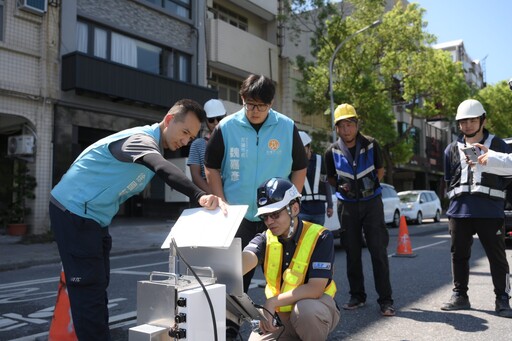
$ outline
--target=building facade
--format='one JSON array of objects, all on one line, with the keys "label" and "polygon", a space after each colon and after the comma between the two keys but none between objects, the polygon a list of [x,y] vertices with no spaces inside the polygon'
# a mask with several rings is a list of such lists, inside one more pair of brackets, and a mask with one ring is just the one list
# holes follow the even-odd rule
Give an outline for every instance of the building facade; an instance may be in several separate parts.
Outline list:
[{"label": "building facade", "polygon": [[[26,163],[32,175],[36,178],[35,199],[27,201],[32,212],[27,217],[26,222],[34,227],[37,221],[38,231],[48,230],[47,216],[49,191],[51,186],[53,149],[53,118],[54,106],[59,96],[59,35],[60,9],[52,2],[41,1],[37,2],[0,0],[0,170],[3,175],[0,181],[0,213],[11,209],[10,204],[17,198],[13,198],[14,173],[21,167],[21,163]],[[4,225],[10,221],[3,221]]]},{"label": "building facade", "polygon": [[[159,122],[173,103],[182,98],[190,98],[202,103],[217,96],[217,91],[206,87],[206,54],[205,33],[206,5],[203,0],[192,1],[120,0],[105,1],[95,0],[35,1],[45,6],[40,12],[29,11],[19,5],[22,1],[0,1],[1,16],[0,57],[0,141],[2,165],[6,174],[13,174],[17,163],[26,160],[37,180],[36,196],[29,222],[31,226],[30,233],[38,234],[48,231],[48,206],[49,192],[79,153],[93,142],[114,132],[135,126]],[[165,200],[165,183],[156,178],[141,197],[129,199],[121,209],[120,214],[131,215],[163,214],[172,210],[173,206]],[[36,153],[8,156],[5,152],[10,136],[33,135]],[[2,196],[2,205],[7,206],[13,195],[5,192]],[[9,176],[1,180],[7,184],[13,180]],[[177,152],[168,156],[170,158],[183,156]]]}]

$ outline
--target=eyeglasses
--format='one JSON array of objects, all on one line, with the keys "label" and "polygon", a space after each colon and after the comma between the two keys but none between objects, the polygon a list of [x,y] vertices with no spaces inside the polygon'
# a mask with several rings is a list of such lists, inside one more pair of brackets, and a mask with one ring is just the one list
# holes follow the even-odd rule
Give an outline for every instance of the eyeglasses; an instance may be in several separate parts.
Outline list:
[{"label": "eyeglasses", "polygon": [[222,116],[213,117],[211,118],[207,118],[208,122],[210,123],[214,123],[215,121],[219,122],[227,116],[224,115]]},{"label": "eyeglasses", "polygon": [[268,110],[269,106],[269,104],[260,104],[244,103],[244,108],[249,111],[253,111],[258,110],[256,111],[262,112]]},{"label": "eyeglasses", "polygon": [[282,211],[286,209],[286,205],[285,207],[277,211],[266,214],[263,214],[258,217],[262,220],[261,221],[265,222],[269,217],[273,219],[271,220],[275,220],[278,219]]}]

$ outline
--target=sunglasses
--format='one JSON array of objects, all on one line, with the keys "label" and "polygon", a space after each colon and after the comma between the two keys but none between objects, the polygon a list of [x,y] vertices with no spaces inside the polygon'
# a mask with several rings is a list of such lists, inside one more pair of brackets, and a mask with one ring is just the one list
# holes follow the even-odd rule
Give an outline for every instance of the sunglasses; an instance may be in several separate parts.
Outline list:
[{"label": "sunglasses", "polygon": [[208,122],[210,123],[214,123],[215,121],[219,122],[227,116],[224,115],[222,116],[213,117],[211,118],[207,118]]},{"label": "sunglasses", "polygon": [[258,217],[262,220],[261,221],[265,222],[269,217],[273,219],[271,220],[275,220],[278,219],[282,211],[286,209],[286,205],[285,207],[277,211],[266,214],[263,214]]}]

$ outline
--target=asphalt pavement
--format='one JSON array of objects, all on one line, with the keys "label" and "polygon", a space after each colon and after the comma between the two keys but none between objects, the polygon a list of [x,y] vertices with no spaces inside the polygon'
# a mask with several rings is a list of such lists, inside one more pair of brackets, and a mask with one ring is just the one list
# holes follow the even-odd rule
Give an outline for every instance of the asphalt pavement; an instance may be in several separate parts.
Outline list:
[{"label": "asphalt pavement", "polygon": [[[152,218],[122,218],[115,218],[109,228],[109,232],[112,237],[113,243],[111,252],[111,256],[149,251],[159,249],[175,222],[174,220],[167,220],[163,218],[158,219]],[[55,263],[60,261],[57,246],[55,242],[37,242],[25,237],[8,235],[4,233],[0,235],[0,271],[4,271],[17,269],[44,264]]]}]

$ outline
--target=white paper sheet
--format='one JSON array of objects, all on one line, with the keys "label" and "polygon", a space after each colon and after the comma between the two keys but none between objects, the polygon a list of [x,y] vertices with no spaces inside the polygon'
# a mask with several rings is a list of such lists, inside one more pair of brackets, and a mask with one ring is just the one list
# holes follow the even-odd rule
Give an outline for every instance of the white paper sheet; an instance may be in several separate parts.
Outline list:
[{"label": "white paper sheet", "polygon": [[174,238],[178,247],[212,247],[227,248],[229,247],[248,208],[248,205],[228,205],[228,215],[226,217],[219,208],[212,210],[208,210],[201,208],[188,209],[184,210],[167,237],[163,243],[161,249],[170,249],[171,238]]}]

